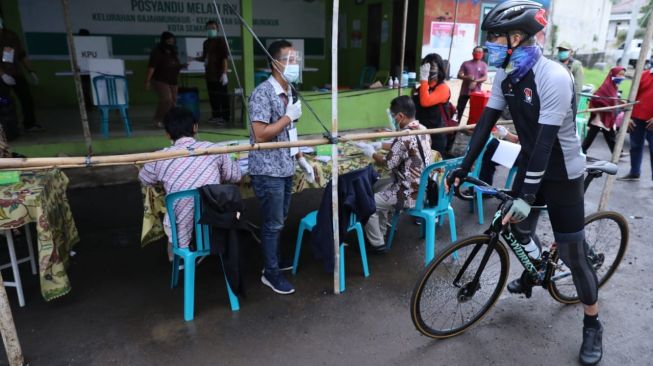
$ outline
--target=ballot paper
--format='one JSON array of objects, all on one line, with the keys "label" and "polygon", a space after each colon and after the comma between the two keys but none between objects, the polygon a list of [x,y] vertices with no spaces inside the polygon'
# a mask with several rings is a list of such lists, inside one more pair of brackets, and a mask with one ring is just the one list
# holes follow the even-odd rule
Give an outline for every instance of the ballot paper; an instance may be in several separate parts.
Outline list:
[{"label": "ballot paper", "polygon": [[[289,137],[289,141],[293,142],[298,140],[297,128],[293,127],[288,130]],[[295,156],[299,152],[299,148],[295,147],[290,147],[290,152],[291,156]]]},{"label": "ballot paper", "polygon": [[499,140],[499,145],[491,159],[492,161],[505,167],[510,169],[514,164],[521,149],[520,145],[503,140]]}]

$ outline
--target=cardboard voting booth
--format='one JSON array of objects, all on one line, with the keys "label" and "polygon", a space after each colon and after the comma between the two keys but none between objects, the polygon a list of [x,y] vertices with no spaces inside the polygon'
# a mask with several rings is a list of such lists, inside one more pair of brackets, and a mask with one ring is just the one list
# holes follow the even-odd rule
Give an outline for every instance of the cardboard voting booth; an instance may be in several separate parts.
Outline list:
[{"label": "cardboard voting booth", "polygon": [[74,36],[74,41],[78,63],[81,72],[86,72],[90,71],[88,67],[89,60],[94,59],[109,59],[113,57],[113,52],[112,48],[111,37],[97,36]]}]

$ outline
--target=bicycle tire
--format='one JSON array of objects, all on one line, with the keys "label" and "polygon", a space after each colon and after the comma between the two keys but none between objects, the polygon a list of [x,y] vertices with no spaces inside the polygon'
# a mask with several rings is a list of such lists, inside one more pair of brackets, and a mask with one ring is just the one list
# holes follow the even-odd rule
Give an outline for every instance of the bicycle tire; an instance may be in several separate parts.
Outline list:
[{"label": "bicycle tire", "polygon": [[[626,250],[629,238],[629,233],[628,224],[625,218],[619,213],[611,211],[595,212],[585,218],[585,228],[600,220],[610,220],[614,222],[618,228],[620,233],[619,247],[616,255],[605,272],[600,274],[597,272],[599,288],[603,286],[611,277],[618,267],[622,260]],[[562,292],[556,284],[556,281],[549,281],[548,288],[550,294],[555,300],[564,304],[575,304],[580,301],[578,296],[571,296]],[[552,258],[553,263],[559,268],[558,264],[559,258],[556,252]],[[603,262],[599,265],[595,264],[595,269],[601,269],[607,264]],[[556,270],[554,268],[554,276]],[[589,244],[592,249],[592,244]]]},{"label": "bicycle tire", "polygon": [[[444,330],[436,329],[425,321],[422,312],[422,302],[426,287],[432,275],[440,274],[439,268],[444,267],[442,272],[452,273],[445,266],[453,263],[445,263],[446,260],[456,253],[456,255],[462,256],[464,251],[469,245],[471,250],[477,243],[486,246],[479,250],[473,260],[480,260],[485,252],[490,239],[490,235],[478,235],[463,239],[453,243],[444,249],[423,271],[419,280],[415,286],[411,298],[411,318],[417,330],[422,334],[431,338],[440,339],[452,337],[463,332],[481,319],[495,304],[506,285],[510,263],[509,254],[504,245],[498,242],[483,273],[487,272],[490,263],[496,252],[500,267],[499,275],[495,287],[489,297],[477,312],[468,317],[469,320],[457,327]],[[459,305],[462,303],[459,298],[461,289],[455,290],[457,288],[450,282],[449,287],[457,292],[455,298]],[[474,275],[478,266],[474,266],[473,261],[467,269],[466,274]],[[457,263],[462,264],[465,260],[459,259]],[[452,319],[458,318],[456,314]],[[460,317],[463,318],[463,312]]]}]

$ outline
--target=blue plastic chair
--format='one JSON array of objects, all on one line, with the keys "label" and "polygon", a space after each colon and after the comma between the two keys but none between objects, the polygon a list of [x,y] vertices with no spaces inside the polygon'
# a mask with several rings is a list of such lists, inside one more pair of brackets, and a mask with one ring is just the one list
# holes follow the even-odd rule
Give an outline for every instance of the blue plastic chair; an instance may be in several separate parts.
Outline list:
[{"label": "blue plastic chair", "polygon": [[[309,213],[301,219],[299,226],[292,271],[294,276],[297,272],[298,264],[304,231],[312,232],[317,223],[317,210]],[[369,272],[362,226],[358,220],[356,215],[353,212],[350,216],[347,232],[356,231],[363,269],[364,277],[369,277]],[[339,247],[339,252],[340,256],[339,263],[340,292],[345,292],[345,246],[342,242]]]},{"label": "blue plastic chair", "polygon": [[[425,237],[425,264],[430,263],[435,256],[436,222],[442,227],[445,215],[449,220],[451,241],[457,241],[455,218],[454,211],[450,204],[453,192],[446,193],[444,186],[444,179],[450,171],[459,167],[463,160],[463,157],[441,161],[430,165],[425,168],[421,175],[417,198],[415,207],[405,210],[410,216],[419,218],[423,220],[422,230]],[[437,169],[440,170],[438,182],[438,204],[434,207],[424,207],[427,182],[432,171]],[[401,211],[396,211],[393,216],[392,223],[386,246],[390,250],[394,235]]]},{"label": "blue plastic chair", "polygon": [[[131,137],[131,128],[128,113],[129,96],[128,93],[128,86],[126,78],[122,76],[104,75],[93,77],[93,86],[95,91],[96,101],[96,106],[100,109],[101,115],[101,132],[104,138],[109,138],[109,112],[116,109],[119,110],[124,126],[126,135]],[[118,85],[122,85],[122,91],[124,91],[124,103],[121,103],[118,94]],[[103,90],[106,97],[100,100],[98,90]]]},{"label": "blue plastic chair", "polygon": [[[201,203],[199,192],[195,189],[172,193],[166,196],[166,208],[170,218],[173,254],[171,288],[177,287],[178,282],[179,266],[183,259],[184,269],[184,318],[187,322],[194,319],[194,296],[196,259],[202,257],[210,255],[210,246],[209,229],[208,225],[203,225],[199,224],[201,209]],[[180,248],[178,242],[176,218],[174,212],[174,202],[178,200],[192,198],[194,202],[194,219],[196,250],[192,251],[188,248]],[[239,311],[239,302],[237,297],[233,292],[225,275],[226,286],[232,311]]]}]

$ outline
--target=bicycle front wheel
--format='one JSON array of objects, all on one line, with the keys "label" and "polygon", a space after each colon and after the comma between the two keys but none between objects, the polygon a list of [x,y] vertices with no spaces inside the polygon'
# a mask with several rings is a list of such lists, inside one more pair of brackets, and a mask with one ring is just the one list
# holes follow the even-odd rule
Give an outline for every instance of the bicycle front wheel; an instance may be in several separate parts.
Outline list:
[{"label": "bicycle front wheel", "polygon": [[[447,338],[460,334],[482,318],[496,302],[505,286],[509,269],[509,255],[504,245],[498,242],[492,251],[481,275],[478,286],[473,286],[472,281],[489,246],[490,238],[487,234],[467,238],[453,243],[434,259],[423,272],[413,291],[411,299],[411,318],[418,331],[431,338]],[[453,283],[467,261],[470,261],[458,283]]]},{"label": "bicycle front wheel", "polygon": [[[614,273],[622,260],[626,250],[629,237],[628,225],[626,219],[617,212],[604,211],[593,213],[585,218],[585,244],[588,255],[588,259],[594,268],[597,274],[599,288],[607,282]],[[555,265],[554,271],[548,285],[549,294],[557,301],[567,304],[574,304],[580,301],[569,269],[559,258],[557,252],[552,258]]]}]

